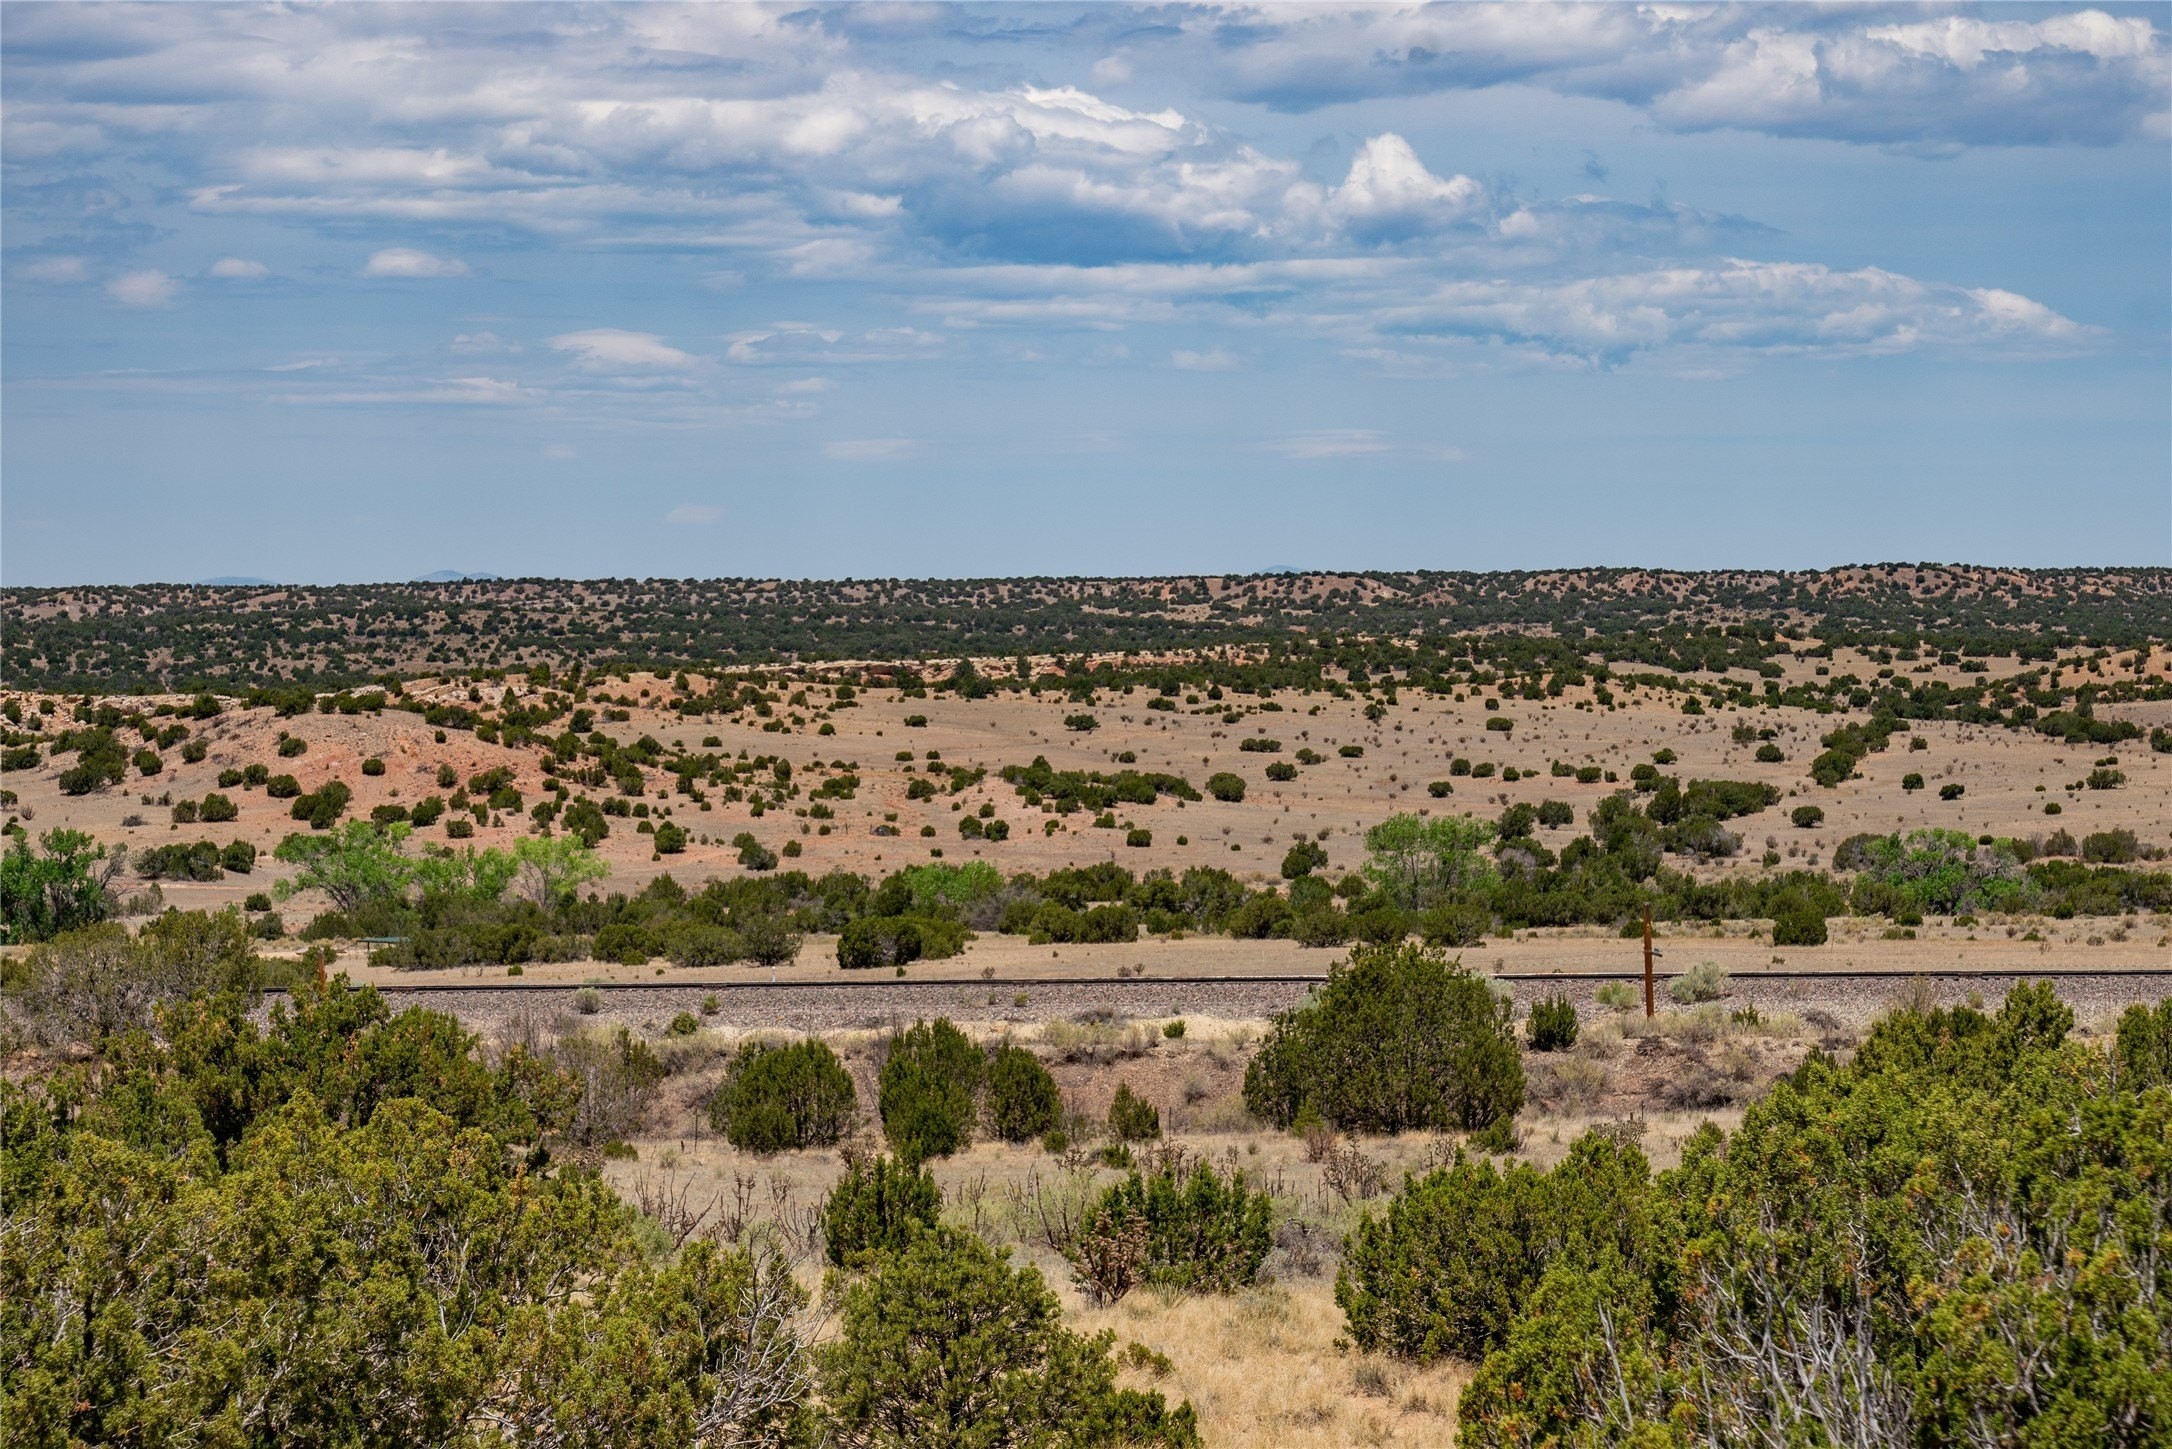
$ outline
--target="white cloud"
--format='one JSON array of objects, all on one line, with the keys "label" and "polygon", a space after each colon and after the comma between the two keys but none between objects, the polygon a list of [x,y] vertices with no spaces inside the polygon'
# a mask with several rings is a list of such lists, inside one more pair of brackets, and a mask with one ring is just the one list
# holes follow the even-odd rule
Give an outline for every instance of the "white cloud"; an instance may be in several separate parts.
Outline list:
[{"label": "white cloud", "polygon": [[555,350],[572,353],[583,367],[600,371],[633,370],[681,371],[700,366],[701,359],[667,344],[656,334],[609,328],[596,328],[550,338],[549,345]]},{"label": "white cloud", "polygon": [[919,447],[917,440],[903,437],[835,440],[822,444],[822,455],[834,461],[855,462],[887,462],[903,460],[917,454]]},{"label": "white cloud", "polygon": [[452,352],[465,355],[477,355],[521,352],[520,346],[508,342],[493,331],[485,329],[470,333],[455,334],[449,345]]},{"label": "white cloud", "polygon": [[2092,331],[2017,293],[1943,286],[1875,268],[1839,271],[1813,264],[1731,260],[1716,267],[1678,267],[1558,282],[1462,281],[1444,284],[1423,302],[1387,310],[1373,322],[1380,334],[1534,344],[1544,350],[1599,360],[1619,361],[1640,352],[1669,347],[1710,347],[1783,353],[1880,354],[1943,348],[2020,352],[2067,351],[2092,341]]},{"label": "white cloud", "polygon": [[561,442],[556,442],[544,445],[541,455],[547,460],[557,462],[572,461],[578,457],[578,451],[573,445]]},{"label": "white cloud", "polygon": [[477,375],[441,379],[429,383],[369,389],[329,391],[300,391],[274,395],[272,401],[293,404],[379,406],[421,404],[425,405],[492,406],[528,403],[538,399],[516,381]]},{"label": "white cloud", "polygon": [[777,392],[788,396],[815,395],[833,390],[834,384],[830,379],[822,377],[808,377],[788,381],[778,385]]},{"label": "white cloud", "polygon": [[1361,429],[1331,429],[1296,433],[1268,442],[1267,448],[1294,460],[1311,461],[1372,456],[1389,452],[1392,446],[1380,432]]},{"label": "white cloud", "polygon": [[389,248],[373,253],[360,274],[370,278],[398,278],[429,279],[465,276],[469,270],[465,263],[457,259],[443,258],[411,248]]},{"label": "white cloud", "polygon": [[171,304],[180,287],[177,280],[164,272],[153,270],[140,270],[121,275],[107,283],[106,292],[115,300],[125,305],[137,307],[163,307]]},{"label": "white cloud", "polygon": [[1326,199],[1329,212],[1347,226],[1366,232],[1406,231],[1453,222],[1480,205],[1485,199],[1484,187],[1465,174],[1442,178],[1430,172],[1404,137],[1390,132],[1368,138],[1354,158],[1344,182]]},{"label": "white cloud", "polygon": [[23,280],[51,284],[79,283],[89,279],[88,259],[80,256],[59,255],[39,258],[21,264],[14,269],[15,276]]},{"label": "white cloud", "polygon": [[1179,349],[1172,352],[1170,356],[1171,365],[1180,369],[1196,371],[1228,371],[1236,369],[1242,365],[1234,353],[1222,348],[1214,348],[1201,351]]},{"label": "white cloud", "polygon": [[709,526],[719,522],[725,517],[725,509],[712,505],[685,504],[674,508],[664,515],[664,522],[682,526]]},{"label": "white cloud", "polygon": [[217,279],[250,281],[265,279],[269,274],[269,268],[265,263],[255,260],[229,256],[220,259],[209,268],[208,275]]}]

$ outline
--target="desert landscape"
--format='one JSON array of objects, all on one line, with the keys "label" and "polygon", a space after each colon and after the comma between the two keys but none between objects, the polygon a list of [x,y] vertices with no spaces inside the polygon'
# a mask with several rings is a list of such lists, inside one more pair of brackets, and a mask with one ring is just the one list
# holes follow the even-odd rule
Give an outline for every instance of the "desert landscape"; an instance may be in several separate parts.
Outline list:
[{"label": "desert landscape", "polygon": [[[2148,637],[2165,595],[2091,577],[2040,580],[2029,629],[1936,635],[1949,598],[1863,570],[1796,588],[1919,615],[1916,637],[1733,608],[1736,579],[1664,590],[1670,624],[1563,634],[1539,585],[1521,630],[1448,635],[1397,614],[1417,588],[1357,590],[1349,578],[1157,581],[1091,589],[1147,633],[1194,625],[1185,597],[1247,599],[1218,645],[675,667],[561,655],[308,684],[176,679],[5,694],[10,865],[25,880],[69,852],[91,887],[76,909],[137,924],[148,964],[192,932],[243,942],[275,1029],[364,992],[459,1025],[485,1062],[550,1061],[580,1087],[554,1147],[670,1243],[765,1244],[806,1299],[840,1309],[841,1212],[898,1160],[925,1174],[932,1219],[1035,1268],[1076,1333],[1113,1333],[1115,1384],[1180,1405],[1208,1444],[1435,1443],[1490,1420],[1464,1403],[1479,1363],[1365,1330],[1360,1244],[1414,1183],[1464,1183],[1473,1155],[1543,1174],[1599,1141],[1663,1176],[1704,1131],[1732,1132],[1811,1061],[1846,1060],[1898,1020],[1976,1020],[2029,980],[2046,982],[2084,1049],[2124,1052],[2172,977],[2172,660]],[[1367,1131],[1360,1117],[1274,1121],[1266,1044],[1378,972],[1474,986],[1517,1063],[1508,1114]],[[1257,1197],[1257,1234],[1220,1291],[1111,1286],[1093,1226],[1130,1181]],[[892,1080],[929,1030],[1034,1082],[1030,1130],[1009,1127],[993,1073],[955,1141],[915,1147]],[[46,944],[24,916],[8,949],[16,1071],[31,1072],[81,1025],[96,948]],[[181,599],[75,594],[13,598],[6,620],[56,665],[55,626],[91,624],[130,657]],[[733,1114],[751,1074],[810,1052],[834,1078],[831,1126],[778,1142]],[[2093,599],[2118,608],[2125,637],[2062,645],[2039,634]],[[409,609],[382,662],[426,656],[447,614]],[[1290,611],[1343,599],[1348,632],[1292,641]],[[519,584],[442,586],[514,614],[553,607]],[[1652,912],[1654,1010],[1643,999],[1643,911]]]},{"label": "desert landscape", "polygon": [[1683,3],[532,0],[5,1],[0,48],[0,1449],[2169,1449],[2172,1437],[2172,40],[2165,5]]}]

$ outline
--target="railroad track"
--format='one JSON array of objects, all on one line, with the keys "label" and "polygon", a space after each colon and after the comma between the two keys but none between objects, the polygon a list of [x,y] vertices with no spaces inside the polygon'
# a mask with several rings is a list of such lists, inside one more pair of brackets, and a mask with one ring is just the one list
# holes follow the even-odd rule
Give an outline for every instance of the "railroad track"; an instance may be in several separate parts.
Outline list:
[{"label": "railroad track", "polygon": [[[697,992],[890,992],[902,990],[1025,989],[1057,987],[1216,987],[1320,985],[1328,979],[1325,972],[1292,974],[1151,975],[1130,977],[1094,976],[883,978],[856,980],[682,982],[642,981],[550,983],[376,983],[384,994],[533,993],[569,992],[590,989],[605,993],[667,990]],[[1933,980],[2110,979],[2172,978],[2172,966],[2047,968],[2043,969],[1945,967],[1915,971],[1862,968],[1780,968],[1738,973],[1731,979],[1744,987],[1761,981],[1886,980],[1901,983],[1918,976]],[[1511,983],[1573,983],[1642,980],[1640,970],[1558,972],[1494,972],[1492,978]],[[1680,973],[1659,972],[1654,979],[1663,982]]]}]

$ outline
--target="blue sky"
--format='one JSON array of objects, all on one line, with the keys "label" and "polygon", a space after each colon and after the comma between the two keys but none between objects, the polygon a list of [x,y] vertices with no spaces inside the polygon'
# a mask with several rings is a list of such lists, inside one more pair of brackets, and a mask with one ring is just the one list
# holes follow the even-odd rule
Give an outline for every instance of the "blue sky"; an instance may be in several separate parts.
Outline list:
[{"label": "blue sky", "polygon": [[986,575],[1328,567],[1799,566],[1898,558],[2045,564],[2172,561],[2172,7],[1372,6],[150,6],[11,3],[2,9],[0,576],[15,585],[256,575],[301,582],[406,578],[444,567],[533,575]]}]

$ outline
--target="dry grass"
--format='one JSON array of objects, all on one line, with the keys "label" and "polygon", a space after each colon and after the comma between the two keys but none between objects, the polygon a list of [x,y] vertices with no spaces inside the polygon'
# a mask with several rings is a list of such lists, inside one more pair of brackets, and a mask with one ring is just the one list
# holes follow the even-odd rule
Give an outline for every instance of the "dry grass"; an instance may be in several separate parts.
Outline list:
[{"label": "dry grass", "polygon": [[1313,1280],[1230,1295],[1171,1299],[1140,1292],[1105,1310],[1067,1306],[1073,1326],[1090,1333],[1107,1327],[1117,1335],[1119,1352],[1132,1340],[1166,1356],[1173,1367],[1166,1375],[1126,1370],[1125,1382],[1190,1401],[1198,1412],[1204,1441],[1221,1449],[1306,1449],[1310,1446],[1439,1445],[1453,1441],[1456,1401],[1469,1370],[1448,1364],[1422,1368],[1336,1346],[1346,1326],[1327,1281]]}]

